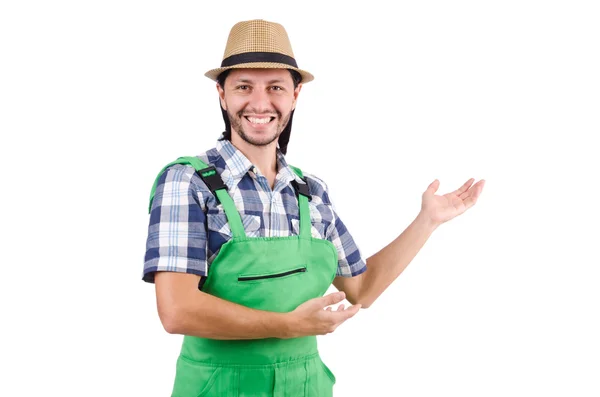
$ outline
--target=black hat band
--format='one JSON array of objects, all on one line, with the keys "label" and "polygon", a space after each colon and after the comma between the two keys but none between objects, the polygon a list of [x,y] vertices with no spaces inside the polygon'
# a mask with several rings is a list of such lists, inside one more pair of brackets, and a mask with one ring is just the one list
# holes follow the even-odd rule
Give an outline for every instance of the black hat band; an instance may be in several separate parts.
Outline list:
[{"label": "black hat band", "polygon": [[236,54],[223,59],[220,67],[226,67],[233,66],[238,64],[262,62],[266,62],[279,63],[286,64],[293,67],[298,68],[297,64],[294,58],[283,54],[278,53],[266,52],[248,52],[246,53]]}]

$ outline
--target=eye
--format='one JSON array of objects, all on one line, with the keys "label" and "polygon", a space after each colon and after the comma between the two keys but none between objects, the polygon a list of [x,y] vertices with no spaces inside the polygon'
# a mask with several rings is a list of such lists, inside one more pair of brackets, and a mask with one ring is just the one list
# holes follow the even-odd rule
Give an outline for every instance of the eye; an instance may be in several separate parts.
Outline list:
[{"label": "eye", "polygon": [[247,85],[238,85],[236,88],[236,89],[241,90],[245,90],[249,88]]},{"label": "eye", "polygon": [[283,88],[279,86],[272,86],[271,88],[275,91],[279,91],[283,90]]}]

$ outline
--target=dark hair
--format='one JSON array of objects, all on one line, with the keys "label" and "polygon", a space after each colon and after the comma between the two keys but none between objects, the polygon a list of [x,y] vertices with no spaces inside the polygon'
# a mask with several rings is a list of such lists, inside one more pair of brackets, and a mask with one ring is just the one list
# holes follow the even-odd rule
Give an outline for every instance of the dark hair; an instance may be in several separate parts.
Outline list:
[{"label": "dark hair", "polygon": [[[292,110],[288,122],[286,126],[280,135],[278,141],[280,150],[284,155],[286,154],[291,132],[293,115],[295,110]],[[231,128],[228,116],[226,110],[220,106],[223,117],[225,123],[224,139],[231,141]],[[295,90],[302,79],[302,77],[296,70],[288,69],[291,75]],[[223,89],[224,87],[226,78],[232,69],[228,69],[221,73],[217,78],[217,82]]]}]

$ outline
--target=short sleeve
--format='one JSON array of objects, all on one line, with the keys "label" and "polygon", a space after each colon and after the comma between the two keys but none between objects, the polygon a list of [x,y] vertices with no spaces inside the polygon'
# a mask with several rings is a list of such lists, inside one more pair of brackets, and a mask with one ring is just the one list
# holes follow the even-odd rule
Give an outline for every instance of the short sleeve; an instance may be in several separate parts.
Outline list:
[{"label": "short sleeve", "polygon": [[338,252],[338,263],[337,276],[348,277],[353,277],[367,271],[366,262],[363,258],[359,248],[355,242],[352,236],[337,213],[333,209],[334,215],[334,220],[331,226],[331,230],[327,234],[327,239],[332,242]]},{"label": "short sleeve", "polygon": [[366,261],[362,256],[360,250],[349,231],[335,210],[334,206],[330,199],[328,186],[323,180],[311,174],[304,174],[309,177],[317,183],[311,183],[311,195],[313,192],[318,195],[322,203],[327,206],[331,214],[331,222],[325,233],[325,238],[334,244],[338,253],[338,266],[336,276],[349,277],[353,277],[359,275],[367,270]]},{"label": "short sleeve", "polygon": [[192,166],[177,164],[166,169],[162,174],[157,185],[151,208],[142,278],[144,282],[154,283],[155,271],[168,271],[195,274],[202,276],[207,276],[207,244],[206,217],[193,178],[197,176]]}]

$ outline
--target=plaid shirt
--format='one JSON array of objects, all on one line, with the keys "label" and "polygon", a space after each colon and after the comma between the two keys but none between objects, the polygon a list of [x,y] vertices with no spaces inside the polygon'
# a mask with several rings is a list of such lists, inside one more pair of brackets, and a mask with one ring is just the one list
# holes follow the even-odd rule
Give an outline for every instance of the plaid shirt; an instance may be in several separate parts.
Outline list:
[{"label": "plaid shirt", "polygon": [[[222,205],[217,203],[214,196],[191,166],[176,164],[169,167],[160,177],[151,209],[142,279],[153,284],[155,271],[172,271],[206,276],[212,262],[223,244],[233,237]],[[272,191],[266,178],[233,144],[221,135],[215,147],[198,156],[205,163],[214,165],[221,176],[240,214],[247,237],[283,237],[299,234],[299,218],[298,201],[291,180],[304,183],[287,164],[284,156],[278,148],[276,152],[278,171]],[[366,271],[366,263],[348,230],[337,215],[329,198],[327,184],[314,175],[303,173],[307,180],[312,198],[309,204],[311,223],[311,233],[313,237],[331,241],[337,249],[338,256],[337,276],[352,277]]]}]

